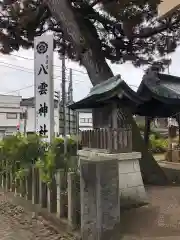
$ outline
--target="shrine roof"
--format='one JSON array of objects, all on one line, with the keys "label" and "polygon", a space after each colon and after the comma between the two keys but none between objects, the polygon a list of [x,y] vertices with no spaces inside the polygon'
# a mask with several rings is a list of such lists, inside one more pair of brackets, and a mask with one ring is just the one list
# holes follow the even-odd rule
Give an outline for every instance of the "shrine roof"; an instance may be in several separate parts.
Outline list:
[{"label": "shrine roof", "polygon": [[180,77],[170,75],[166,74],[157,73],[153,72],[149,72],[148,74],[144,75],[143,79],[138,89],[137,94],[137,95],[142,97],[148,100],[153,98],[167,104],[180,104]]},{"label": "shrine roof", "polygon": [[134,103],[139,103],[143,101],[143,98],[138,96],[137,95],[125,82],[121,77],[120,75],[117,75],[99,84],[92,88],[89,94],[83,99],[69,106],[72,109],[93,108],[97,108],[104,105],[113,100],[118,101],[123,98],[131,99]]},{"label": "shrine roof", "polygon": [[134,91],[122,80],[120,74],[92,88],[88,96],[81,100],[69,106],[72,109],[97,108],[105,105],[110,102],[115,101],[130,107],[133,113],[138,114],[143,116],[162,117],[167,117],[180,111],[180,77],[164,74],[163,74],[150,71],[145,74],[139,87],[137,92]]}]

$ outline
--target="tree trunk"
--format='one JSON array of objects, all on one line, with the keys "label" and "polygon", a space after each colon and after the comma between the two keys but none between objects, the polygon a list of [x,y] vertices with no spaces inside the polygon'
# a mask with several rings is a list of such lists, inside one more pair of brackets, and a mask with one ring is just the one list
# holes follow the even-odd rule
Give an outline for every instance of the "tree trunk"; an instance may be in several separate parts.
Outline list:
[{"label": "tree trunk", "polygon": [[148,149],[149,143],[149,139],[150,129],[151,119],[149,117],[145,117],[145,121],[144,136],[144,141]]},{"label": "tree trunk", "polygon": [[[89,26],[87,27],[83,20],[74,11],[69,0],[44,0],[47,4],[52,14],[60,25],[63,31],[64,37],[69,41],[70,41],[77,55],[77,59],[86,69],[90,79],[93,85],[95,85],[112,77],[113,77],[113,74],[105,59],[105,58],[101,50],[101,44],[98,36],[94,36],[92,32],[90,31]],[[134,150],[142,152],[142,160],[140,160],[140,164],[143,176],[146,182],[157,183],[157,181],[160,183],[165,183],[166,179],[164,174],[157,163],[147,150],[144,143],[139,130],[130,112],[128,116],[128,121],[132,124],[133,136],[135,137],[134,146]]]},{"label": "tree trunk", "polygon": [[61,28],[62,28],[65,39],[71,42],[72,45],[77,56],[77,59],[86,69],[93,85],[97,84],[108,79],[109,78],[114,76],[104,57],[101,51],[101,44],[100,40],[91,33],[88,28],[84,22],[74,11],[69,0],[45,0],[52,14],[60,24]]}]

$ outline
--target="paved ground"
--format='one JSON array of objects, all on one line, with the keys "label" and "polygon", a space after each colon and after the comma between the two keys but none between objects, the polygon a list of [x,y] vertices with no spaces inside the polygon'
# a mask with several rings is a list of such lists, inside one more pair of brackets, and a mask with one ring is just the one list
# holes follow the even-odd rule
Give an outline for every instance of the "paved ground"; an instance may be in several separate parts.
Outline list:
[{"label": "paved ground", "polygon": [[5,197],[1,192],[0,195],[0,240],[51,240],[73,240],[73,238],[66,235],[66,236],[59,234],[47,224],[48,223],[41,218],[35,217],[34,218],[34,214],[31,213],[26,211],[21,207],[13,204],[7,199]]},{"label": "paved ground", "polygon": [[[122,233],[123,237],[117,240],[180,240],[180,187],[154,187],[148,188],[148,192],[150,204],[140,208],[123,211],[121,214],[121,228],[120,232]],[[5,197],[1,192],[0,195],[0,240],[44,240],[48,239],[55,240],[73,240],[73,238],[69,236],[63,236],[55,231],[46,224],[48,223],[41,218],[35,218],[31,212],[26,211],[21,207],[15,205],[7,199]]]},{"label": "paved ground", "polygon": [[133,209],[122,212],[121,216],[122,230],[124,236],[123,240],[167,240],[176,240],[180,239],[180,187],[159,187],[155,186],[157,187],[152,187],[147,190],[148,192],[150,204],[147,206],[142,207],[137,209]]}]

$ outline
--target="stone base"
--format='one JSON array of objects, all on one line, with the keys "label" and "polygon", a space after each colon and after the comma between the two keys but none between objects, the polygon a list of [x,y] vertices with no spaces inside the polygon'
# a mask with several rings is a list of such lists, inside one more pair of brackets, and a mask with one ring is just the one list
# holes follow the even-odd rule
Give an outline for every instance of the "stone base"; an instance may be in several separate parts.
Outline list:
[{"label": "stone base", "polygon": [[142,179],[139,163],[139,159],[141,158],[141,154],[137,152],[133,152],[131,153],[120,153],[118,158],[119,160],[119,180],[120,198],[121,208],[128,208],[133,206],[142,205],[148,203],[148,199],[147,196]]}]

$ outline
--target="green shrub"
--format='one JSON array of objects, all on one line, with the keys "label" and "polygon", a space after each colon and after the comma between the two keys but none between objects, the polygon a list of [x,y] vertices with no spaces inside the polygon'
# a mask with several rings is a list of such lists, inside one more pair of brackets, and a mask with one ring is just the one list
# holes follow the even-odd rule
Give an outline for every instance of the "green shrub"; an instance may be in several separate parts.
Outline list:
[{"label": "green shrub", "polygon": [[[150,135],[154,135],[156,139],[157,138],[163,138],[163,136],[158,132],[154,130],[150,129]],[[140,130],[140,131],[144,133],[145,128],[144,124],[138,124],[138,126]]]},{"label": "green shrub", "polygon": [[167,139],[161,138],[157,138],[157,136],[153,134],[151,134],[150,137],[149,141],[150,149],[153,153],[162,153],[166,152],[166,151],[168,147],[168,143]]},{"label": "green shrub", "polygon": [[13,177],[16,177],[15,176],[19,178],[24,176],[28,171],[32,165],[36,162],[38,158],[42,157],[44,154],[44,150],[46,146],[37,135],[30,135],[26,137],[20,134],[16,134],[18,135],[10,136],[2,140],[0,146],[1,146],[0,150],[1,170],[4,171],[13,171]]},{"label": "green shrub", "polygon": [[40,137],[34,134],[25,137],[19,134],[3,139],[0,143],[0,168],[2,173],[9,171],[13,172],[13,177],[19,178],[23,178],[29,171],[34,164],[40,171],[42,180],[49,184],[57,168],[58,169],[64,169],[64,171],[68,171],[73,169],[77,169],[77,142],[71,138],[67,139],[67,153],[68,154],[64,155],[64,140],[61,138],[55,138],[52,144],[48,144],[42,141]]}]

